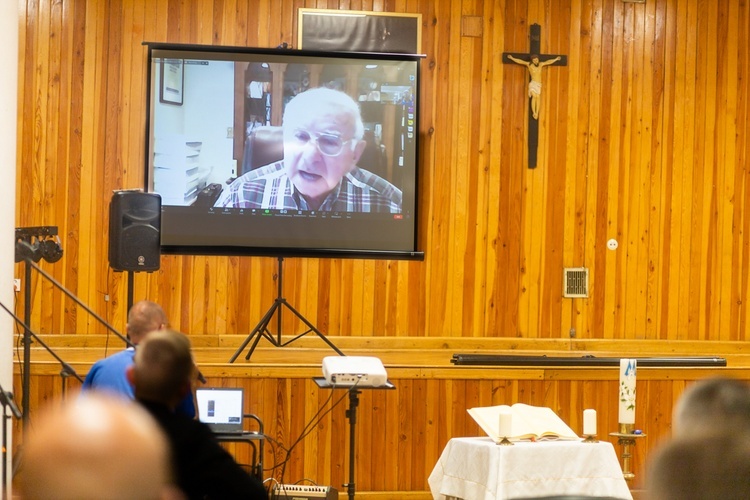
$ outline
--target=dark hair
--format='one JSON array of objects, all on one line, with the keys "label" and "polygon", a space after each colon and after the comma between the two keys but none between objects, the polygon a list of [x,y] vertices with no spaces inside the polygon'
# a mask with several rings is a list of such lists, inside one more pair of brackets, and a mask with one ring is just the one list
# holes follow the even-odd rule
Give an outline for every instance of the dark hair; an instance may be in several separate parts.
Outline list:
[{"label": "dark hair", "polygon": [[189,339],[182,333],[170,330],[152,331],[136,349],[134,361],[135,392],[136,398],[170,404],[184,396],[183,389],[191,381],[194,368]]}]

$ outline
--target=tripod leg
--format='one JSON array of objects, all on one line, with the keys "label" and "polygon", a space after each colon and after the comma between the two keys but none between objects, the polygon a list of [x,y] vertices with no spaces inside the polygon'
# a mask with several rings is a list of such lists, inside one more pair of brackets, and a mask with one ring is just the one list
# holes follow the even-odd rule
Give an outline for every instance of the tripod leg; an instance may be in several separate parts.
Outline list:
[{"label": "tripod leg", "polygon": [[277,342],[270,335],[265,335],[265,331],[267,330],[267,326],[280,304],[280,303],[277,299],[260,321],[229,360],[230,363],[233,363],[239,355],[253,338],[255,336],[255,340],[246,358],[249,359],[251,353],[253,352],[259,341],[261,336],[266,336],[273,345],[278,347]]},{"label": "tripod leg", "polygon": [[254,341],[245,357],[246,360],[249,360],[251,356],[258,344],[261,336],[266,336],[276,347],[276,343],[270,335],[264,335],[264,332],[266,332],[267,327],[265,324],[262,329],[257,334]]},{"label": "tripod leg", "polygon": [[[345,354],[340,350],[321,332],[304,317],[293,307],[284,300],[283,304],[309,328],[308,332],[311,331],[315,333],[319,337],[327,344],[336,352],[340,355],[344,356]],[[294,339],[299,338],[300,337],[299,336]]]}]

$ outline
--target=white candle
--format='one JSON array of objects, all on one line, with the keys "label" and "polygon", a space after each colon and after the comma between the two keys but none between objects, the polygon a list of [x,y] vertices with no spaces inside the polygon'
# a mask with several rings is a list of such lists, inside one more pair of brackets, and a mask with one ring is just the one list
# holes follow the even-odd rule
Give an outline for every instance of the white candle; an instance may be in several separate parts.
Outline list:
[{"label": "white candle", "polygon": [[596,410],[592,409],[585,409],[583,413],[583,434],[586,436],[596,436],[597,432]]},{"label": "white candle", "polygon": [[619,410],[618,419],[621,424],[635,424],[636,384],[636,359],[620,359],[619,398]]},{"label": "white candle", "polygon": [[500,437],[505,438],[511,436],[512,423],[512,415],[510,411],[505,410],[501,410],[499,414],[499,433]]}]

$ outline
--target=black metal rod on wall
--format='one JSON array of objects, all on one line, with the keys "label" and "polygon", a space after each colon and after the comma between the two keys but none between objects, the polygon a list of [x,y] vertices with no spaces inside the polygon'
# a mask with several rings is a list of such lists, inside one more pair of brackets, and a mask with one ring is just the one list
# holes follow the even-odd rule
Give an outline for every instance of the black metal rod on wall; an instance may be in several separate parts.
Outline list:
[{"label": "black metal rod on wall", "polygon": [[[598,358],[592,355],[586,355],[579,357],[558,357],[510,355],[470,354],[454,354],[451,360],[454,365],[475,366],[528,366],[551,367],[588,367],[619,366],[620,358]],[[638,367],[725,367],[727,363],[725,358],[715,357],[647,357],[645,358],[636,358]]]}]

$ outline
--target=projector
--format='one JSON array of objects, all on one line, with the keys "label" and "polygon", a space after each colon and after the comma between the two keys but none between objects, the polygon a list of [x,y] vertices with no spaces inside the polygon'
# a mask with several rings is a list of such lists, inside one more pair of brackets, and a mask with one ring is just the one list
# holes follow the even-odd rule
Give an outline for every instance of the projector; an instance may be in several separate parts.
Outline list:
[{"label": "projector", "polygon": [[375,357],[351,356],[328,356],[323,359],[322,366],[323,375],[327,383],[337,386],[379,387],[386,385],[387,381],[387,375],[381,360]]}]

